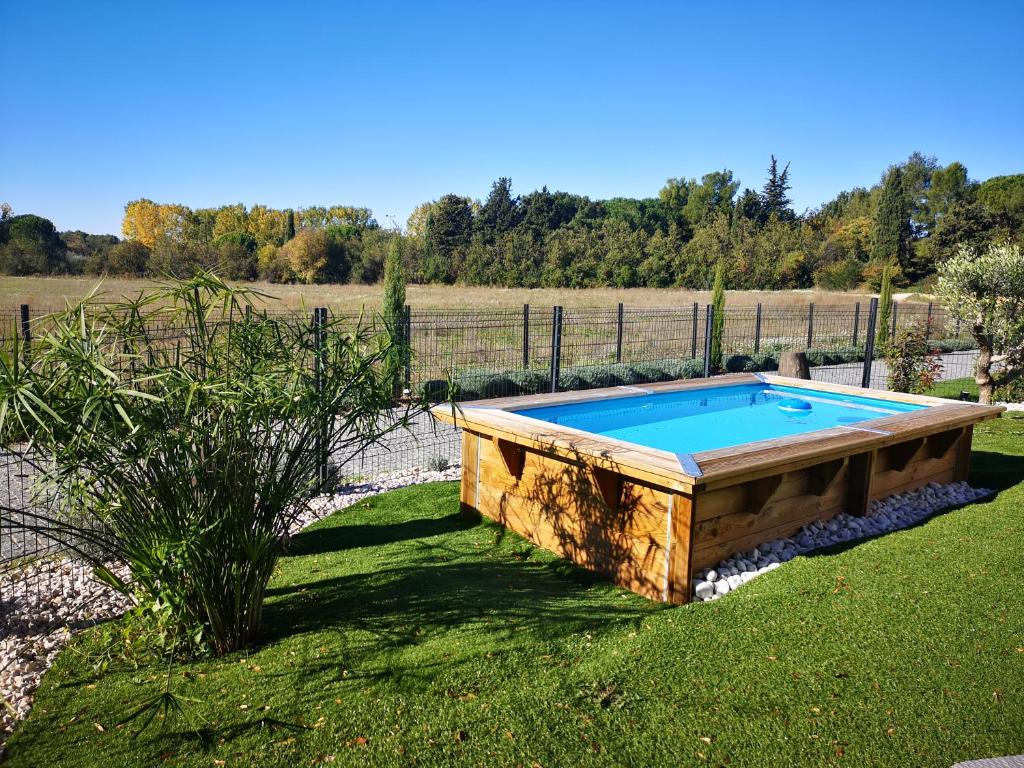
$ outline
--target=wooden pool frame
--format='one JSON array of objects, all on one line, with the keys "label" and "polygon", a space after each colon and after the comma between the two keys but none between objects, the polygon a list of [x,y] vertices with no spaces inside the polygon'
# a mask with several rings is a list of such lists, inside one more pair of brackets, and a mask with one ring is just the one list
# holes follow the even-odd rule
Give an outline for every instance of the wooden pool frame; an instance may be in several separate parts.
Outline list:
[{"label": "wooden pool frame", "polygon": [[[432,408],[434,417],[462,428],[461,507],[467,518],[487,516],[541,546],[612,579],[621,586],[651,598],[674,603],[688,602],[695,573],[734,554],[794,532],[816,519],[826,520],[843,511],[862,516],[872,500],[937,482],[966,480],[974,423],[997,417],[1005,408],[760,374],[736,374],[703,379],[477,401],[459,406],[441,405]],[[510,412],[526,408],[644,396],[648,394],[763,383],[931,406],[932,407],[814,432],[691,454],[677,454],[550,423]]]}]

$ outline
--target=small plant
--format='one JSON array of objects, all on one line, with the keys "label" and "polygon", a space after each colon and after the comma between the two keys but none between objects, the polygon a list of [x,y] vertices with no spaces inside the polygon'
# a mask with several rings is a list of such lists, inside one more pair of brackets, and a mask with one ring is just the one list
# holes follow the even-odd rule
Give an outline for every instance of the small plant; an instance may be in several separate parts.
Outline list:
[{"label": "small plant", "polygon": [[891,390],[905,393],[922,394],[931,389],[938,380],[942,372],[942,365],[939,355],[933,351],[927,339],[932,321],[929,317],[924,327],[915,326],[899,330],[885,345],[884,352],[888,368],[888,385]]},{"label": "small plant", "polygon": [[426,466],[429,471],[438,472],[442,472],[448,469],[451,465],[447,457],[440,455],[433,455],[428,460]]}]

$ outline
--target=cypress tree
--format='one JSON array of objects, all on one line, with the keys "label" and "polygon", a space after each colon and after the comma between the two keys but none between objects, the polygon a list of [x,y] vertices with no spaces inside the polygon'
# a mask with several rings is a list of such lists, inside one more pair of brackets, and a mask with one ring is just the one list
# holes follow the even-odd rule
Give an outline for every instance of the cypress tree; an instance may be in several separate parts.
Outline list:
[{"label": "cypress tree", "polygon": [[792,220],[796,217],[790,207],[791,201],[787,194],[790,187],[788,180],[789,163],[780,173],[777,166],[777,160],[772,154],[769,169],[769,176],[761,194],[761,207],[760,214],[762,222],[767,221],[773,212],[780,220],[787,221]]},{"label": "cypress tree", "polygon": [[295,226],[295,218],[293,209],[287,209],[286,216],[284,238],[284,242],[288,242],[294,238],[296,233]]},{"label": "cypress tree", "polygon": [[721,371],[723,359],[723,351],[722,347],[725,319],[724,311],[725,307],[724,277],[725,271],[724,260],[720,258],[717,262],[713,287],[712,302],[713,313],[711,335],[710,366],[713,371]]},{"label": "cypress tree", "polygon": [[401,394],[402,383],[401,374],[408,341],[405,337],[404,319],[406,298],[406,287],[401,250],[401,237],[395,234],[390,241],[384,264],[382,314],[391,344],[387,362],[389,373],[393,378],[393,387],[396,395]]},{"label": "cypress tree", "polygon": [[892,265],[898,265],[906,271],[909,266],[910,254],[910,224],[902,169],[896,165],[885,176],[874,222],[871,256],[872,260]]},{"label": "cypress tree", "polygon": [[883,268],[881,279],[879,301],[879,308],[876,331],[876,348],[883,350],[890,336],[893,303],[892,296],[891,273],[891,266],[888,262]]}]

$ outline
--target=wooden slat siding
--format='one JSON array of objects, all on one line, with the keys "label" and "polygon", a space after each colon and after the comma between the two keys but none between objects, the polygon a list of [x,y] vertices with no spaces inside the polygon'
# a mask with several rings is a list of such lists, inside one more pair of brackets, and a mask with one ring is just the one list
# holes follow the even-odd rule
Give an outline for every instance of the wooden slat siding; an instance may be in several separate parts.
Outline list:
[{"label": "wooden slat siding", "polygon": [[460,506],[464,520],[471,521],[478,519],[480,514],[477,506],[477,486],[478,448],[480,437],[471,431],[464,430],[462,434],[462,467],[460,489]]},{"label": "wooden slat siding", "polygon": [[973,424],[964,427],[962,435],[955,446],[956,456],[956,463],[953,475],[953,481],[967,481],[969,474],[969,470],[971,447],[973,435]]},{"label": "wooden slat siding", "polygon": [[937,459],[923,458],[912,463],[902,470],[889,469],[879,461],[876,465],[875,473],[872,483],[872,499],[877,499],[916,488],[931,482],[947,483],[954,480],[956,463],[956,452],[951,451],[944,457]]},{"label": "wooden slat siding", "polygon": [[850,468],[844,464],[822,495],[808,492],[813,469],[799,472],[787,477],[771,500],[758,513],[747,507],[735,505],[735,500],[741,497],[746,484],[698,495],[698,511],[694,532],[695,558],[700,551],[701,568],[707,565],[706,550],[713,549],[715,554],[727,552],[714,562],[774,538],[791,535],[805,524],[817,519],[830,519],[849,507]]},{"label": "wooden slat siding", "polygon": [[561,555],[584,567],[609,576],[621,585],[655,599],[661,599],[666,577],[665,541],[668,491],[625,481],[618,509],[610,509],[604,504],[600,488],[590,468],[586,464],[563,461],[535,451],[526,451],[519,480],[508,474],[498,451],[492,441],[480,440],[480,512],[524,536],[537,545]]},{"label": "wooden slat siding", "polygon": [[672,526],[668,534],[671,538],[671,548],[669,560],[668,583],[668,602],[679,604],[687,603],[692,589],[692,575],[691,558],[693,537],[695,504],[693,498],[683,494],[672,494],[673,504]]}]

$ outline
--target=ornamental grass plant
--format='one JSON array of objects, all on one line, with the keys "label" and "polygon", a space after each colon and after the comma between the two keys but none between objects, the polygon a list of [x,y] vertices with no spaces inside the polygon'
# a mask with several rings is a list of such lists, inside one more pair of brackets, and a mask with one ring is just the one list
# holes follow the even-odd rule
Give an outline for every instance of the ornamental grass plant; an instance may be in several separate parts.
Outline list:
[{"label": "ornamental grass plant", "polygon": [[[255,307],[267,298],[250,290],[232,288],[211,272],[169,283],[136,298],[101,304],[94,295],[50,317],[32,345],[0,360],[0,429],[7,449],[32,466],[60,512],[17,512],[28,528],[38,530],[91,564],[97,577],[136,600],[141,613],[152,616],[173,655],[207,651],[220,655],[250,645],[258,635],[266,588],[288,535],[307,502],[323,485],[328,457],[337,469],[387,433],[405,426],[420,406],[395,404],[390,366],[394,334],[375,332],[367,321],[344,326],[322,315],[268,314]],[[130,579],[117,577],[110,562],[128,564]]]}]

